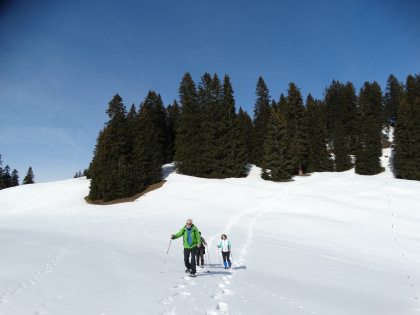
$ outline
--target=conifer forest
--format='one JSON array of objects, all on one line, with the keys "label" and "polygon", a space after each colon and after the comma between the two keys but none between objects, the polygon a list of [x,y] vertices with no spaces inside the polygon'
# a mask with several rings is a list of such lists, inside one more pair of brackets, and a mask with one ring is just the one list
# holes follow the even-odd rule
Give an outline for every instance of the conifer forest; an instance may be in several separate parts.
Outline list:
[{"label": "conifer forest", "polygon": [[[362,175],[375,175],[382,171],[380,159],[383,147],[393,145],[393,169],[396,177],[409,180],[420,180],[420,75],[409,75],[403,83],[390,74],[384,91],[377,82],[367,82],[357,91],[351,82],[343,83],[335,80],[324,90],[323,99],[315,99],[310,94],[304,97],[295,83],[290,82],[286,95],[281,94],[277,100],[273,98],[262,77],[257,80],[253,116],[235,105],[234,90],[228,74],[221,80],[218,76],[205,73],[196,84],[188,72],[183,77],[179,87],[179,100],[165,107],[160,94],[154,91],[149,92],[138,108],[133,103],[128,110],[119,94],[112,98],[106,111],[109,119],[99,134],[87,175],[91,180],[89,199],[108,201],[132,196],[162,180],[162,165],[173,162],[178,173],[198,177],[218,179],[247,176],[248,163],[262,167],[261,177],[266,180],[277,181],[290,181],[294,175],[303,175],[314,172],[340,172],[354,168],[356,173]],[[393,142],[387,136],[387,131],[394,127]]]}]

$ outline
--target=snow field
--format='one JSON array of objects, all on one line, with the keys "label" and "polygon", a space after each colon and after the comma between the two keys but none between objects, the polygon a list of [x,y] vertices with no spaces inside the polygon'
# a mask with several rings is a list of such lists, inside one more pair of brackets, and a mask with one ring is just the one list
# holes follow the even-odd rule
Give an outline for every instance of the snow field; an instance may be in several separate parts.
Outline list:
[{"label": "snow field", "polygon": [[[25,186],[0,191],[0,249],[2,256],[0,263],[0,314],[261,314],[416,314],[420,311],[419,290],[420,206],[419,183],[394,179],[390,170],[376,176],[358,176],[352,171],[340,173],[317,173],[307,177],[297,177],[290,183],[274,183],[260,180],[258,167],[251,168],[249,176],[243,179],[209,180],[177,175],[169,164],[165,169],[167,182],[162,188],[151,192],[134,202],[107,206],[88,205],[83,199],[87,194],[89,182],[83,179]],[[178,232],[188,218],[192,218],[208,244],[205,268],[198,268],[196,279],[184,274],[182,239],[170,241],[170,234]],[[226,233],[232,245],[232,269],[226,271],[220,264],[221,257],[216,246],[222,233]],[[389,159],[383,157],[384,166]]]}]

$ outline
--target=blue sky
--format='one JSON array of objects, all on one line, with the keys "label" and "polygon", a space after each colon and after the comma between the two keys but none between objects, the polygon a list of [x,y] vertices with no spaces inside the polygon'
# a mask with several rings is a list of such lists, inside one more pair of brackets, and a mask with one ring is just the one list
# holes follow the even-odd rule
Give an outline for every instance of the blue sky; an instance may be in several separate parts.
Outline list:
[{"label": "blue sky", "polygon": [[31,1],[9,0],[0,4],[0,152],[4,164],[18,170],[21,182],[29,167],[33,168],[36,183],[72,178],[75,172],[87,168],[92,158],[97,135],[107,119],[105,112],[112,97],[118,92],[128,109],[133,103],[138,107],[150,89],[160,93],[166,106],[178,98],[178,86],[185,72],[189,71],[197,84],[204,72],[229,75],[234,89],[237,109],[241,107],[252,115],[255,99],[255,88],[259,76],[263,77],[273,99],[278,100],[281,92],[286,94],[289,82],[295,82],[306,100],[307,93],[321,99],[325,89],[333,79],[353,82],[358,92],[365,81],[377,81],[384,91],[388,75],[393,74],[401,81],[405,81],[407,75],[420,73],[420,23],[418,19],[420,1],[265,1],[228,0],[98,1]]}]

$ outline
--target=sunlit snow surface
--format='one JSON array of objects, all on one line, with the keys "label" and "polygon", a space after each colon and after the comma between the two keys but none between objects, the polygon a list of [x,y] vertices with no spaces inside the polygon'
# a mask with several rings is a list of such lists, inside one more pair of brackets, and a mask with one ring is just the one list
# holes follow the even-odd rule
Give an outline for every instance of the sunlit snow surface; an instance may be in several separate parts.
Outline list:
[{"label": "sunlit snow surface", "polygon": [[[388,167],[390,151],[384,150],[383,164],[387,171],[377,176],[360,176],[351,171],[340,173],[316,173],[306,177],[295,177],[293,182],[277,183],[262,181],[259,168],[252,167],[247,178],[219,180],[200,179],[176,174],[170,165],[165,166],[167,184],[134,202],[107,206],[88,205],[84,200],[89,190],[89,181],[83,178],[57,182],[22,186],[0,191],[0,314],[58,314],[62,315],[87,314],[105,315],[138,314],[246,314],[407,315],[420,314],[420,182],[394,179]],[[182,239],[172,241],[167,255],[170,234],[178,232],[188,218],[192,218],[209,245],[210,266],[199,268],[197,278],[190,278],[184,273]],[[233,269],[227,271],[221,266],[217,246],[222,233],[226,233],[232,245]]]}]

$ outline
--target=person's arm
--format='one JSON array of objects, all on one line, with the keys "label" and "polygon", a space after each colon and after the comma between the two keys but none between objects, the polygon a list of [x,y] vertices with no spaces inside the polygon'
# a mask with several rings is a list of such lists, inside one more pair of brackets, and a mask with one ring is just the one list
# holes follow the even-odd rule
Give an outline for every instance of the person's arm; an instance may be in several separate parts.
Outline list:
[{"label": "person's arm", "polygon": [[180,237],[184,234],[184,227],[182,228],[181,229],[177,234],[173,235],[173,237],[171,238],[176,239]]},{"label": "person's arm", "polygon": [[230,241],[228,241],[228,247],[230,251],[231,246]]}]

